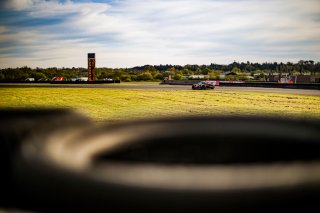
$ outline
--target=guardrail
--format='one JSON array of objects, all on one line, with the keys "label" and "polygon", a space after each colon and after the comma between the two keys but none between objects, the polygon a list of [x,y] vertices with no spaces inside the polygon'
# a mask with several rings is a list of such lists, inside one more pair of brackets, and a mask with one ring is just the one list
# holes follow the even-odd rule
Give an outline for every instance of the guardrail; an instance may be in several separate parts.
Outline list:
[{"label": "guardrail", "polygon": [[120,80],[110,80],[108,81],[0,81],[0,83],[16,83],[27,84],[44,83],[49,84],[47,83],[54,84],[101,84],[116,83],[120,83]]},{"label": "guardrail", "polygon": [[120,83],[120,80],[114,80],[110,81],[74,81],[76,82],[68,81],[51,81],[50,84],[101,84],[116,83]]},{"label": "guardrail", "polygon": [[[221,86],[243,87],[255,87],[274,88],[280,88],[299,89],[305,89],[320,90],[320,84],[318,83],[314,83],[292,84],[288,84],[273,82],[232,82],[220,81],[219,84]],[[186,81],[172,80],[167,80],[162,82],[163,84],[176,85],[191,85],[199,82],[204,80],[190,80]]]},{"label": "guardrail", "polygon": [[274,88],[279,88],[298,89],[307,89],[320,90],[320,84],[291,84],[272,82],[260,82],[262,83],[252,82],[236,83],[220,82],[220,86],[224,86],[249,87],[255,87]]}]

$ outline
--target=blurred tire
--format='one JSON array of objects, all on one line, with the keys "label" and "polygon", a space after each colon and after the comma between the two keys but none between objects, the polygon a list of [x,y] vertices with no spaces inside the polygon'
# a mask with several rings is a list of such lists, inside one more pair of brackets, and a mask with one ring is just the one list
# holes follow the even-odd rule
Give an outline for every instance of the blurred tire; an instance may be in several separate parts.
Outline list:
[{"label": "blurred tire", "polygon": [[15,156],[12,168],[12,174],[19,207],[27,209],[48,212],[74,211],[81,212],[122,211],[134,210],[143,211],[196,211],[200,210],[225,211],[243,210],[248,211],[267,211],[283,209],[290,210],[305,209],[317,207],[318,198],[320,194],[320,147],[319,140],[320,128],[319,121],[287,119],[228,117],[206,117],[117,123],[112,125],[92,126],[92,123],[72,122],[68,125],[64,124],[58,128],[39,134],[30,135],[24,139]]},{"label": "blurred tire", "polygon": [[17,159],[20,155],[19,151],[25,140],[31,137],[40,137],[61,128],[75,127],[76,126],[90,123],[89,119],[80,116],[72,111],[64,109],[43,109],[39,110],[29,109],[2,109],[0,112],[0,158],[0,170],[1,168],[0,185],[1,190],[0,197],[0,207],[5,208],[15,208],[21,204],[19,192],[24,190],[20,187],[15,180],[15,169],[14,165]]}]

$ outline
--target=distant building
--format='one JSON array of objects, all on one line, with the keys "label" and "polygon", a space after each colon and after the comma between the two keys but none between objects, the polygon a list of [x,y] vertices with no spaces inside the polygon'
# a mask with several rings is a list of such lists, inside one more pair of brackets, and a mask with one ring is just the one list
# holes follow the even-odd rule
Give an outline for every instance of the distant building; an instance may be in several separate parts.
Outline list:
[{"label": "distant building", "polygon": [[261,78],[261,74],[259,73],[254,73],[252,78],[250,79],[259,80]]},{"label": "distant building", "polygon": [[88,77],[81,77],[76,80],[80,81],[88,81]]},{"label": "distant building", "polygon": [[206,79],[210,77],[207,75],[191,75],[190,74],[189,79]]},{"label": "distant building", "polygon": [[96,62],[95,53],[88,53],[88,77],[87,81],[95,81],[96,79]]},{"label": "distant building", "polygon": [[320,83],[320,75],[297,75],[296,78],[296,83]]},{"label": "distant building", "polygon": [[74,78],[69,79],[73,82],[86,81],[88,81],[88,77],[77,77],[75,78]]},{"label": "distant building", "polygon": [[280,73],[272,73],[266,76],[266,80],[269,82],[278,82],[282,79],[280,78],[285,78],[289,77],[289,73],[281,73],[281,76]]},{"label": "distant building", "polygon": [[267,81],[270,82],[278,82],[280,78],[280,76],[278,75],[270,75],[266,77]]},{"label": "distant building", "polygon": [[237,73],[230,71],[226,71],[228,72],[224,72],[220,74],[220,78],[225,78],[227,76],[233,75],[237,75]]},{"label": "distant building", "polygon": [[29,78],[25,79],[25,81],[31,82],[35,81],[35,78]]},{"label": "distant building", "polygon": [[284,83],[288,82],[299,83],[320,83],[320,75],[290,75],[287,73],[282,74],[280,78],[280,74],[275,73],[275,74],[267,76],[267,81],[272,82],[279,82]]}]

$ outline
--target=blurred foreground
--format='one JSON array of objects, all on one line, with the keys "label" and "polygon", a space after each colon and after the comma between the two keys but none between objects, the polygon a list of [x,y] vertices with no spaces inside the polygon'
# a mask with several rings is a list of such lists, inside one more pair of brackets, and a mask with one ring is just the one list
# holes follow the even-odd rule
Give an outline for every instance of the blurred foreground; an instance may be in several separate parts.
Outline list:
[{"label": "blurred foreground", "polygon": [[139,121],[119,122],[112,124],[97,124],[71,111],[49,109],[45,110],[0,110],[1,122],[0,137],[1,141],[0,150],[2,175],[0,184],[2,189],[0,207],[6,209],[17,209],[40,212],[89,212],[140,211],[145,212],[156,211],[175,211],[180,212],[205,210],[222,212],[235,211],[268,212],[281,209],[290,210],[319,208],[317,204],[320,193],[320,136],[320,121],[316,119],[294,119],[234,116],[230,117],[187,117]]}]

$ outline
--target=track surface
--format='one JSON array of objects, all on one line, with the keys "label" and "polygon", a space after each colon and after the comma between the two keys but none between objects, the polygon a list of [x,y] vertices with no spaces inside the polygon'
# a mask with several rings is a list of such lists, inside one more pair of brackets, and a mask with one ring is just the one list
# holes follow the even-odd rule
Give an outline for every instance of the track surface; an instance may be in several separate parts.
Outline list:
[{"label": "track surface", "polygon": [[[117,89],[143,89],[150,90],[148,89],[155,90],[191,90],[191,85],[161,85],[153,83],[147,84],[149,83],[141,83],[143,84],[138,83],[136,84],[132,83],[128,84],[129,83],[119,84],[62,84],[33,84],[0,84],[0,88],[94,88]],[[294,94],[307,95],[320,96],[320,90],[314,90],[294,89],[272,88],[247,87],[231,87],[227,86],[219,87],[219,86],[214,89],[220,91],[233,91],[256,92],[278,93],[287,94]]]}]

